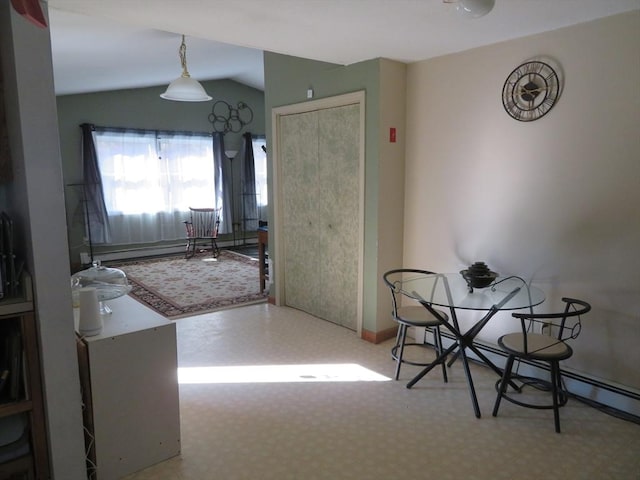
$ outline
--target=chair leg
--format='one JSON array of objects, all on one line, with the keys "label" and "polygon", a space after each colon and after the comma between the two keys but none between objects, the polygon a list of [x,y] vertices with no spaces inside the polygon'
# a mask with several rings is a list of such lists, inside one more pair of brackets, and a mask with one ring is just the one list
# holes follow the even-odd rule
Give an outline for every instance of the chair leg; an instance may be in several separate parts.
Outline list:
[{"label": "chair leg", "polygon": [[452,357],[447,364],[447,366],[451,367],[459,357],[460,353],[460,349],[458,349],[453,355]]},{"label": "chair leg", "polygon": [[560,363],[556,361],[552,361],[550,366],[551,368],[551,379],[554,419],[555,429],[556,433],[560,433],[559,404],[560,402],[559,395],[560,397],[561,382],[559,364]]},{"label": "chair leg", "polygon": [[398,380],[401,366],[402,362],[407,332],[407,326],[401,323],[398,339],[396,346],[396,358],[397,362],[394,380]]},{"label": "chair leg", "polygon": [[[441,334],[440,328],[441,327],[437,326],[433,328],[434,340],[436,352],[438,358],[444,351]],[[442,366],[443,378],[445,383],[448,383],[447,367],[446,362],[446,358],[443,358],[441,365]]]},{"label": "chair leg", "polygon": [[514,356],[510,355],[506,362],[505,367],[502,378],[499,382],[499,386],[495,404],[492,415],[496,418],[502,397],[506,392],[510,381],[512,368],[515,358]]}]

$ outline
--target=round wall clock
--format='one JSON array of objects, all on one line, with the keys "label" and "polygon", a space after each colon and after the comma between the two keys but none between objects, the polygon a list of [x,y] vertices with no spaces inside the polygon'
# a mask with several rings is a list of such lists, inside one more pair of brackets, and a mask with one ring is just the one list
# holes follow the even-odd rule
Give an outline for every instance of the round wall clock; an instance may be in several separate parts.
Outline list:
[{"label": "round wall clock", "polygon": [[502,94],[503,105],[507,113],[516,120],[525,122],[537,120],[549,112],[558,100],[560,92],[560,83],[558,75],[552,67],[546,63],[539,61],[530,61],[522,64],[512,71],[504,83]]}]

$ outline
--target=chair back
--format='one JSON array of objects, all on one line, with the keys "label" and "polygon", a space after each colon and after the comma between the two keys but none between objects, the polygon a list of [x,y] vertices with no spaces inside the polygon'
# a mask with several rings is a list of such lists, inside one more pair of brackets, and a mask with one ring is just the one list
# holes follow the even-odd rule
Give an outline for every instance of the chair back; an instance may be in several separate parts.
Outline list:
[{"label": "chair back", "polygon": [[527,335],[532,334],[542,334],[556,339],[558,343],[577,338],[581,331],[581,315],[588,313],[591,309],[591,305],[584,301],[572,298],[565,297],[561,299],[565,304],[564,311],[555,313],[513,313],[512,316],[520,320],[524,343],[524,352],[527,354],[536,352],[529,351],[527,339]]},{"label": "chair back", "polygon": [[185,222],[187,229],[187,234],[189,238],[217,238],[220,221],[220,208],[194,208],[190,207],[190,222]]},{"label": "chair back", "polygon": [[393,309],[392,314],[394,318],[397,318],[397,314],[399,306],[398,304],[399,300],[398,295],[400,292],[400,284],[412,275],[419,274],[434,274],[434,272],[423,270],[406,268],[408,269],[393,269],[383,274],[383,280],[390,290],[392,298],[392,307]]}]

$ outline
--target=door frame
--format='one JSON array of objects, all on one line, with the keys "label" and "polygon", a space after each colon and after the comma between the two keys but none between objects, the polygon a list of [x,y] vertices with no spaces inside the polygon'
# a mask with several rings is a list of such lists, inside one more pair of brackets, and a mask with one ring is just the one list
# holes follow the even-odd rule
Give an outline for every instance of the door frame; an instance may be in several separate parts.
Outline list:
[{"label": "door frame", "polygon": [[275,254],[275,261],[272,265],[274,272],[275,304],[279,306],[286,305],[284,254],[282,224],[282,198],[280,162],[279,156],[280,148],[280,121],[284,116],[358,104],[360,117],[359,130],[359,163],[358,246],[357,325],[357,335],[362,336],[363,318],[363,295],[364,281],[363,277],[364,259],[365,179],[365,91],[360,91],[310,101],[272,108],[272,142],[273,174],[274,226],[269,228],[274,234],[269,239]]}]

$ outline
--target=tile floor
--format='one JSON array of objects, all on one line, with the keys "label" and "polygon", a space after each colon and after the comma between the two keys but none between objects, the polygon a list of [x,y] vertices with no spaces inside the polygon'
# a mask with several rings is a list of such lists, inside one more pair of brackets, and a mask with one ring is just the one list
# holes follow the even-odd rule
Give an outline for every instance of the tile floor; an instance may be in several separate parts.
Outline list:
[{"label": "tile floor", "polygon": [[[480,419],[474,417],[460,361],[451,366],[448,385],[437,368],[409,391],[404,385],[417,371],[417,367],[404,366],[399,381],[340,381],[335,371],[323,374],[315,370],[295,374],[308,382],[243,380],[235,370],[231,382],[212,378],[206,383],[182,383],[180,387],[182,454],[125,478],[129,480],[213,480],[436,479],[591,479],[640,480],[640,425],[605,414],[572,398],[561,412],[562,434],[555,434],[551,412],[519,408],[504,401],[497,419],[490,415],[495,397],[495,373],[479,365],[471,365],[483,415]],[[179,368],[285,365],[356,364],[390,379],[395,368],[389,354],[390,341],[377,346],[358,339],[353,332],[292,309],[260,304],[177,320]]]}]

